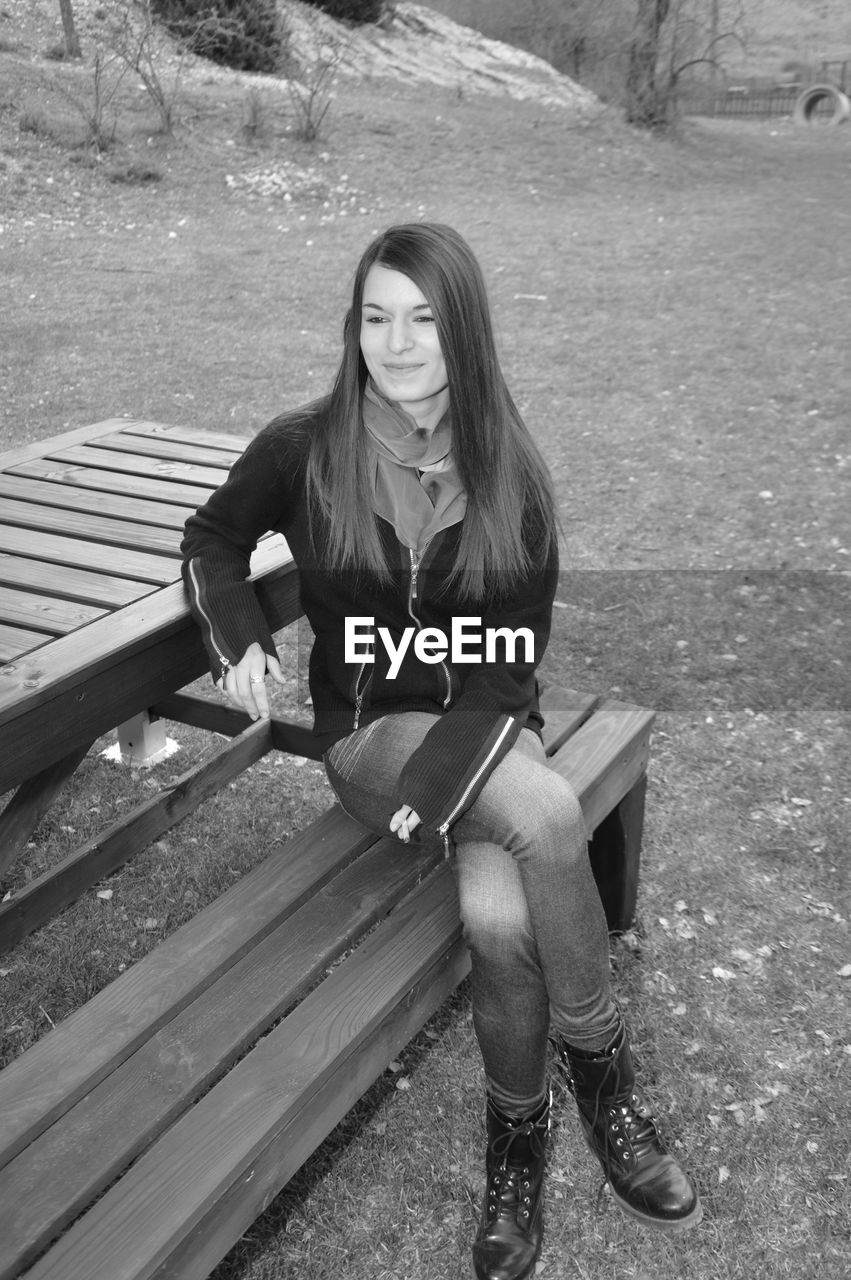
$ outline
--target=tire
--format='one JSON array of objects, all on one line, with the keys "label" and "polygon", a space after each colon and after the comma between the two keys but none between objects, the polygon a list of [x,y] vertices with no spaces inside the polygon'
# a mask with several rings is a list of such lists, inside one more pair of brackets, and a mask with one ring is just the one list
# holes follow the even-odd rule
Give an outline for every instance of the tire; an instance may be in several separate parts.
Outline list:
[{"label": "tire", "polygon": [[820,122],[829,125],[837,125],[847,120],[851,114],[851,103],[844,93],[832,85],[823,84],[813,86],[803,91],[796,101],[793,118],[797,125],[811,125],[816,123],[815,112],[819,105],[826,101],[832,104],[833,109],[831,117],[822,118]]}]

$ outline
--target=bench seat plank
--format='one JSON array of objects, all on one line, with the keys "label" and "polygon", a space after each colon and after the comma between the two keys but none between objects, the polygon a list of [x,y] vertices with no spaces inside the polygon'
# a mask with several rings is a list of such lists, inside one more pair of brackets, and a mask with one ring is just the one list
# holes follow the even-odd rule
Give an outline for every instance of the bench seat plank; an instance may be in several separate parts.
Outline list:
[{"label": "bench seat plank", "polygon": [[[142,1151],[291,1006],[296,1003],[349,946],[387,913],[443,855],[437,847],[401,853],[397,842],[387,839],[372,845],[162,1028],[0,1173],[0,1233],[5,1253],[17,1267],[28,1263]],[[0,1280],[10,1280],[15,1273],[0,1262]]]},{"label": "bench seat plank", "polygon": [[6,1067],[0,1075],[0,1161],[7,1162],[208,986],[375,839],[335,806],[304,831],[295,835],[245,877]]},{"label": "bench seat plank", "polygon": [[614,700],[605,700],[598,708],[593,717],[583,725],[550,760],[551,767],[571,782],[582,807],[589,834],[593,832],[606,816],[623,798],[645,773],[649,757],[650,732],[656,713],[642,707]]},{"label": "bench seat plank", "polygon": [[[460,939],[460,926],[451,870],[443,865],[391,913],[339,967],[184,1116],[90,1209],[32,1270],[27,1280],[90,1280],[94,1277],[128,1280],[151,1276],[212,1206],[249,1175],[253,1164],[330,1078],[336,1076],[345,1089],[348,1063],[378,1035],[385,1021]],[[314,1147],[339,1119],[330,1104],[318,1121],[319,1129],[305,1133],[299,1119],[299,1133]],[[276,1180],[281,1187],[293,1170],[284,1152]],[[387,1046],[381,1042],[379,1060],[386,1058]],[[425,1015],[420,1007],[415,1020],[421,1024]]]},{"label": "bench seat plank", "polygon": [[599,700],[598,696],[585,694],[555,686],[544,688],[540,698],[541,707],[544,717],[544,725],[542,737],[547,757],[553,756],[566,741],[591,715]]},{"label": "bench seat plank", "polygon": [[111,494],[124,495],[165,503],[189,504],[192,509],[204,503],[213,490],[213,483],[193,485],[128,473],[100,469],[94,466],[74,465],[62,465],[53,460],[34,459],[6,469],[5,474],[23,478],[43,479],[57,485],[70,485]]},{"label": "bench seat plank", "polygon": [[105,516],[180,531],[194,508],[190,504],[180,505],[117,493],[112,490],[94,496],[92,489],[68,484],[32,479],[23,476],[0,473],[0,498],[22,501],[60,509],[64,511],[93,512]]}]

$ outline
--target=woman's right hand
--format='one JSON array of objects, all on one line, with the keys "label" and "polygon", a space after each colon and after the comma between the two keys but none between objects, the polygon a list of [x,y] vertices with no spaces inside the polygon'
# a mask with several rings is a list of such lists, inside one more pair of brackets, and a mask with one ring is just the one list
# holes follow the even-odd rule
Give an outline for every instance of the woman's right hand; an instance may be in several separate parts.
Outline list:
[{"label": "woman's right hand", "polygon": [[232,705],[246,712],[253,720],[270,718],[270,711],[265,681],[268,675],[281,686],[286,682],[278,659],[266,653],[258,642],[254,642],[248,648],[240,661],[228,669],[224,677],[215,683]]}]

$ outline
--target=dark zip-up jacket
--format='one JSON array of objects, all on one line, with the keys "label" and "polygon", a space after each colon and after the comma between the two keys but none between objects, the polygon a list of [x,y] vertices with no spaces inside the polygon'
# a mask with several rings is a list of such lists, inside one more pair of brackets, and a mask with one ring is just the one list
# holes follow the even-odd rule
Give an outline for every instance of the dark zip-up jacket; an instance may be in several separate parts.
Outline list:
[{"label": "dark zip-up jacket", "polygon": [[[227,480],[187,522],[183,541],[184,575],[194,616],[201,628],[215,680],[240,660],[250,643],[257,641],[269,655],[276,652],[271,632],[248,577],[250,557],[262,534],[272,529],[285,535],[299,570],[301,604],[315,636],[308,669],[316,735],[323,753],[342,737],[384,715],[413,710],[432,712],[440,716],[402,770],[396,798],[416,811],[425,829],[445,834],[472,802],[525,725],[539,732],[542,725],[535,672],[548,641],[558,568],[556,547],[518,586],[471,605],[446,586],[462,531],[460,523],[438,533],[420,558],[399,542],[391,525],[379,518],[380,534],[391,573],[388,583],[367,572],[335,572],[319,565],[313,549],[325,541],[321,517],[315,517],[312,540],[304,477],[310,426],[278,418],[256,436],[233,467]],[[534,653],[529,661],[521,637],[513,655],[498,641],[492,661],[468,663],[420,661],[411,640],[395,678],[390,678],[390,660],[383,642],[375,641],[373,662],[345,662],[345,618],[374,617],[374,628],[386,627],[396,648],[405,629],[437,628],[450,639],[455,617],[481,617],[481,628],[529,629],[534,635]],[[534,533],[527,530],[527,544],[534,551]]]}]

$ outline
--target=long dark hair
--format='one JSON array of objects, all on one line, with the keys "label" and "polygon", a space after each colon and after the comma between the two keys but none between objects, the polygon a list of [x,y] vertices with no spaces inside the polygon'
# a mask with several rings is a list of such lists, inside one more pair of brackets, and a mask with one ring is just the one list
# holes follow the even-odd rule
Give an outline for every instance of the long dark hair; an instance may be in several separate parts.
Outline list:
[{"label": "long dark hair", "polygon": [[391,226],[369,245],[356,268],[351,307],[344,320],[342,362],[311,441],[307,472],[308,496],[311,506],[325,515],[330,535],[321,558],[340,569],[368,569],[382,577],[388,573],[369,496],[372,484],[370,458],[361,421],[361,400],[368,373],[360,348],[361,309],[366,275],[375,263],[405,275],[417,285],[432,309],[447,373],[454,456],[468,499],[452,580],[462,596],[475,601],[498,586],[510,587],[530,569],[531,560],[547,553],[557,527],[549,472],[511,397],[499,365],[485,285],[479,264],[466,241],[451,227],[430,222]]}]

